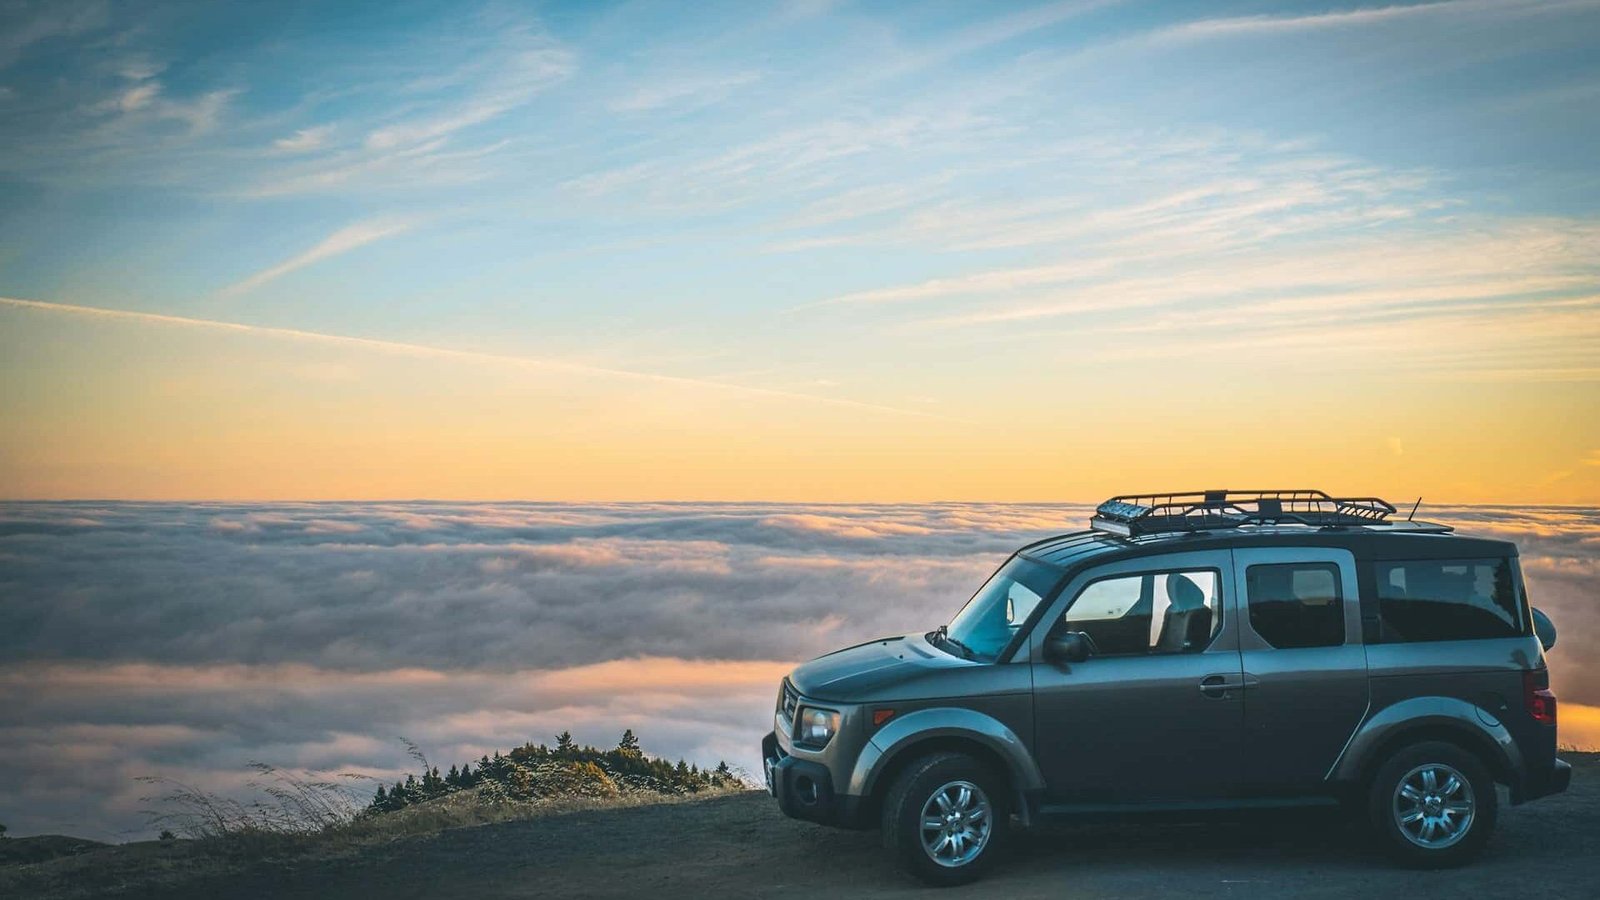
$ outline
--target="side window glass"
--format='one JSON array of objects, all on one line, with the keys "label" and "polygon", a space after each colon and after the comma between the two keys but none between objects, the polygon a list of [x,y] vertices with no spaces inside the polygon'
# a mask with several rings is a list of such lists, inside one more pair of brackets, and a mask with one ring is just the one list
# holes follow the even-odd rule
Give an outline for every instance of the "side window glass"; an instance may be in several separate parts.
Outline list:
[{"label": "side window glass", "polygon": [[1523,634],[1523,603],[1518,590],[1513,558],[1457,560],[1382,561],[1375,564],[1384,642],[1417,642],[1512,637]]},{"label": "side window glass", "polygon": [[1337,646],[1345,642],[1344,614],[1338,567],[1331,563],[1296,563],[1252,566],[1247,568],[1246,585],[1250,623],[1253,630],[1273,647],[1280,649]]},{"label": "side window glass", "polygon": [[1220,628],[1218,595],[1219,577],[1215,570],[1189,570],[1173,572],[1138,574],[1101,579],[1086,586],[1073,601],[1062,619],[1068,629],[1087,633],[1094,642],[1098,655],[1196,652],[1205,649]]}]

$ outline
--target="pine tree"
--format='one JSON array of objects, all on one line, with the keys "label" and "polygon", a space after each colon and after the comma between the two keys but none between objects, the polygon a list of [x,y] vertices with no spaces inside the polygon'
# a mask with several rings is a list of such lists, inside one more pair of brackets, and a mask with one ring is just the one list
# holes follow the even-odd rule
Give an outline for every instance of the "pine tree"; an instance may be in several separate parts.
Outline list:
[{"label": "pine tree", "polygon": [[[708,789],[741,784],[726,760],[703,769],[685,759],[674,761],[644,754],[634,731],[625,729],[617,746],[603,751],[589,745],[579,745],[565,729],[556,739],[554,747],[529,742],[504,754],[499,751],[482,755],[478,761],[450,766],[447,775],[431,763],[390,786],[378,786],[366,810],[373,813],[394,811],[460,790],[491,784],[502,786],[513,796],[589,796],[616,792],[618,788],[646,790],[669,796],[699,793]],[[540,765],[560,760],[560,766]]]},{"label": "pine tree", "polygon": [[625,729],[617,748],[620,752],[632,754],[639,754],[642,752],[638,740],[631,729]]}]

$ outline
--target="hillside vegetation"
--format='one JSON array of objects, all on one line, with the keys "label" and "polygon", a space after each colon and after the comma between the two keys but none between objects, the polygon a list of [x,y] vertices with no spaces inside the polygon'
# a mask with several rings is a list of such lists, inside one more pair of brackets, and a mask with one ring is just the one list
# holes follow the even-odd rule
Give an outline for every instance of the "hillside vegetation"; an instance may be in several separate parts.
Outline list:
[{"label": "hillside vegetation", "polygon": [[557,736],[555,747],[529,743],[503,754],[484,755],[476,764],[453,765],[445,775],[414,753],[423,764],[421,776],[411,775],[389,787],[380,786],[362,814],[369,817],[394,812],[464,791],[473,792],[477,801],[487,803],[521,803],[555,799],[605,799],[652,794],[671,797],[744,786],[725,761],[706,771],[681,759],[674,763],[644,754],[634,733],[629,728],[616,747],[608,750],[576,745],[567,731]]},{"label": "hillside vegetation", "polygon": [[304,776],[256,763],[255,800],[245,801],[219,796],[170,779],[145,779],[165,792],[149,799],[159,807],[151,816],[152,827],[161,829],[163,840],[187,838],[209,854],[255,857],[433,832],[451,827],[505,821],[572,809],[656,803],[746,789],[745,781],[724,762],[712,769],[646,755],[632,731],[627,729],[616,747],[605,750],[576,744],[567,731],[557,736],[554,746],[532,743],[453,766],[443,774],[414,744],[406,743],[420,770],[368,794],[361,784],[375,780],[360,775]]},{"label": "hillside vegetation", "polygon": [[369,793],[372,779],[355,775],[307,776],[256,763],[255,801],[223,797],[171,779],[141,779],[162,789],[147,800],[156,805],[150,820],[161,839],[113,845],[56,835],[9,839],[0,824],[0,896],[88,896],[135,886],[160,893],[197,879],[218,878],[255,867],[357,857],[377,846],[460,827],[532,819],[556,813],[662,804],[744,792],[748,785],[725,761],[710,769],[647,755],[630,729],[612,749],[577,745],[566,731],[552,745],[530,743],[440,772],[416,746],[407,744],[420,770]]}]

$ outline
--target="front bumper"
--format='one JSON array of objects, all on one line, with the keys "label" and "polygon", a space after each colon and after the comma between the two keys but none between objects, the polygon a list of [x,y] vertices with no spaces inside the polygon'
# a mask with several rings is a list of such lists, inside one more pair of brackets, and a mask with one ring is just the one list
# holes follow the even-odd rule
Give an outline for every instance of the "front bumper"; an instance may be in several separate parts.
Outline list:
[{"label": "front bumper", "polygon": [[836,791],[830,770],[820,763],[801,759],[785,752],[780,745],[776,733],[769,733],[761,741],[767,790],[776,800],[781,811],[789,817],[823,824],[849,828],[862,827],[862,798]]},{"label": "front bumper", "polygon": [[1572,766],[1558,757],[1549,771],[1530,773],[1523,783],[1518,802],[1524,802],[1553,794],[1565,792],[1569,787],[1572,775]]}]

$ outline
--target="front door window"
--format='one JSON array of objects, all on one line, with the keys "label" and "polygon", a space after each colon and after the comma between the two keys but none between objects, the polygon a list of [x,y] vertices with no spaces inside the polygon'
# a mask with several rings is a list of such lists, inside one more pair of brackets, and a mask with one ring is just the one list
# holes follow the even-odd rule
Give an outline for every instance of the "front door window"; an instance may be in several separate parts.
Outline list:
[{"label": "front door window", "polygon": [[1221,626],[1217,570],[1196,569],[1170,572],[1133,574],[1096,580],[1083,589],[1064,615],[1062,627],[1089,635],[1099,656],[1158,653],[1197,652],[1206,648]]}]

